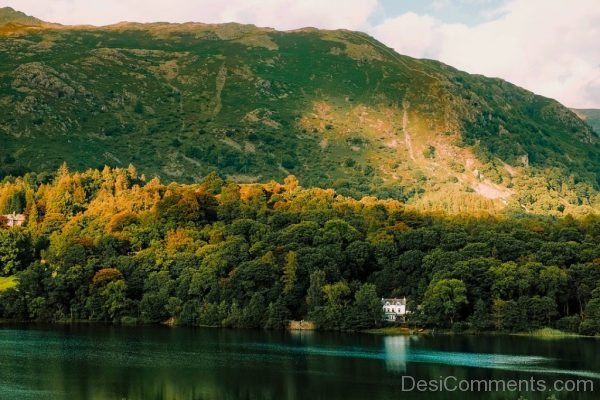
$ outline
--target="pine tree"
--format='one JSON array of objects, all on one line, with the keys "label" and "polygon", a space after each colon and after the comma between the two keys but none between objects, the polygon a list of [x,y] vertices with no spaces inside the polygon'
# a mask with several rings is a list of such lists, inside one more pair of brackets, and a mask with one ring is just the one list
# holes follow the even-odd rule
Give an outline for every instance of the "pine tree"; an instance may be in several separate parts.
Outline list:
[{"label": "pine tree", "polygon": [[297,259],[297,253],[293,251],[287,252],[283,273],[282,280],[284,284],[283,291],[286,294],[290,293],[293,289],[295,285],[296,281]]}]

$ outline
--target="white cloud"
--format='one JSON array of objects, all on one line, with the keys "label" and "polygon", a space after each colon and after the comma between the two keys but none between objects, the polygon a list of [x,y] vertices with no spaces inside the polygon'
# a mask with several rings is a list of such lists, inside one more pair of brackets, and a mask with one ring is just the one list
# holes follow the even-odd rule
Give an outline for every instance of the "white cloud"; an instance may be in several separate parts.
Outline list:
[{"label": "white cloud", "polygon": [[401,54],[409,55],[418,58],[435,58],[441,50],[440,46],[442,42],[441,32],[439,28],[439,21],[428,15],[420,15],[410,12],[391,19],[387,19],[380,24],[370,29],[370,33],[374,34],[375,37],[393,48]]},{"label": "white cloud", "polygon": [[600,12],[597,0],[509,0],[502,8],[500,18],[471,27],[463,24],[448,24],[429,16],[410,13],[388,19],[370,29],[373,35],[401,53],[416,57],[424,57],[437,59],[468,72],[500,77],[540,94],[557,99],[567,105],[575,107],[600,107]]}]

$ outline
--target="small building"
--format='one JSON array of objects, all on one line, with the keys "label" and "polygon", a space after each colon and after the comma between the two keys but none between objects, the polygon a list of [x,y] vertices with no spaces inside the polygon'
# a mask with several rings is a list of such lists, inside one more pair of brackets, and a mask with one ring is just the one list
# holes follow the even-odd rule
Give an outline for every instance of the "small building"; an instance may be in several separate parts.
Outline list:
[{"label": "small building", "polygon": [[407,313],[406,302],[406,297],[401,298],[383,298],[381,299],[384,316],[384,320],[392,322],[400,321],[404,321]]},{"label": "small building", "polygon": [[9,227],[22,226],[25,222],[27,217],[23,214],[18,214],[14,212],[12,214],[2,215],[3,219],[6,220],[6,226]]}]

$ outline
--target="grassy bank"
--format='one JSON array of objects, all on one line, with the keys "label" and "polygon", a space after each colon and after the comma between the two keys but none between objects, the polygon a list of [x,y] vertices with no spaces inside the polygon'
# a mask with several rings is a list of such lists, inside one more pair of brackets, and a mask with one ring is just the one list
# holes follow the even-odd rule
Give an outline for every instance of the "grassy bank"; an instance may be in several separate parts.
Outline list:
[{"label": "grassy bank", "polygon": [[294,320],[289,322],[288,326],[288,330],[308,330],[312,331],[317,329],[316,324],[312,321],[296,321]]},{"label": "grassy bank", "polygon": [[[494,331],[488,331],[482,332],[471,330],[467,330],[459,332],[453,331],[449,329],[428,329],[416,327],[394,326],[385,327],[365,330],[364,333],[386,335],[427,335],[431,334],[448,335],[506,335],[506,332]],[[509,333],[510,335],[517,336],[543,338],[556,339],[560,338],[581,337],[590,337],[546,327],[530,331],[513,333]]]},{"label": "grassy bank", "polygon": [[392,326],[386,327],[364,330],[363,332],[371,334],[390,335],[407,335],[428,334],[432,332],[428,329],[418,328],[413,328],[398,326]]},{"label": "grassy bank", "polygon": [[577,337],[585,337],[575,333],[565,332],[557,329],[547,328],[541,328],[533,331],[525,332],[521,332],[512,334],[518,336],[523,336],[545,338],[550,338],[554,339],[554,338]]}]

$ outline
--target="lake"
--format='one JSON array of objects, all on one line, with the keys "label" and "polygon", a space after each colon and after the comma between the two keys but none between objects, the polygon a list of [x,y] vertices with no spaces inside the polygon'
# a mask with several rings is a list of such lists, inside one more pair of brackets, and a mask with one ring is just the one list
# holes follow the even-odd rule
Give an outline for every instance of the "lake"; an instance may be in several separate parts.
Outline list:
[{"label": "lake", "polygon": [[[504,380],[504,385],[521,384],[523,398],[542,399],[555,392],[526,391],[525,381],[543,382],[549,391],[555,383],[580,387],[578,392],[560,392],[558,399],[600,399],[600,340],[579,338],[552,340],[510,336],[433,336],[413,337],[311,332],[281,332],[158,327],[124,327],[97,325],[51,326],[28,325],[24,326],[0,325],[0,399],[145,399],[455,399],[518,399],[518,391],[482,392],[433,391],[429,381],[426,392],[415,391],[421,380],[445,381],[447,390],[477,380]],[[588,381],[594,384],[592,393]]]}]

